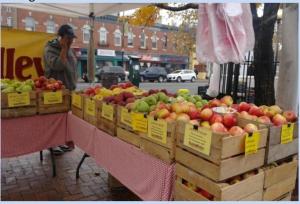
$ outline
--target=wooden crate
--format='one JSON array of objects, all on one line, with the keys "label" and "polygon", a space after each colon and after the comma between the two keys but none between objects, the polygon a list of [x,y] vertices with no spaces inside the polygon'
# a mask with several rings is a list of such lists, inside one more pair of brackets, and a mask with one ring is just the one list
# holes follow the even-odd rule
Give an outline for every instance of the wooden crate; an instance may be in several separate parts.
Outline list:
[{"label": "wooden crate", "polygon": [[294,192],[290,192],[286,194],[282,196],[281,196],[274,200],[275,201],[291,201],[292,197],[292,193]]},{"label": "wooden crate", "polygon": [[[211,200],[218,201],[256,201],[262,200],[263,184],[264,178],[264,174],[262,170],[256,170],[256,174],[250,176],[246,178],[242,178],[238,183],[231,184],[230,181],[224,182],[216,182],[197,173],[178,163],[176,163],[175,172],[176,172],[175,193],[175,200],[190,201],[207,201]],[[188,187],[184,184],[184,181],[193,184],[194,187],[199,188],[204,190],[212,196],[210,198],[206,197],[201,194],[197,193],[194,189]]]},{"label": "wooden crate", "polygon": [[44,93],[48,92],[52,92],[50,91],[39,91],[38,94],[38,114],[46,114],[55,113],[68,112],[70,109],[70,104],[71,100],[70,98],[70,94],[69,90],[65,89],[61,90],[58,91],[62,91],[62,103],[58,104],[44,104]]},{"label": "wooden crate", "polygon": [[298,126],[299,126],[298,122],[295,123],[294,134],[294,140],[290,143],[285,144],[281,144],[281,131],[282,127],[279,127],[271,125],[267,125],[259,122],[241,118],[238,119],[240,120],[242,124],[251,123],[255,124],[256,125],[261,128],[268,128],[268,137],[267,141],[266,150],[265,164],[269,164],[275,161],[277,161],[298,153],[298,145],[299,141],[298,136]]},{"label": "wooden crate", "polygon": [[[182,122],[178,122],[177,125],[177,132],[176,130],[177,138],[177,146],[181,147],[181,148],[186,150],[199,156],[216,164],[220,164],[223,160],[234,156],[239,155],[244,153],[245,145],[245,136],[231,136],[228,134],[215,133],[213,132],[212,134],[211,145],[210,155],[208,156],[189,147],[184,144],[184,137],[185,127],[186,123]],[[259,146],[259,148],[264,148],[266,145],[268,130],[266,129],[259,129],[259,130],[261,136]],[[199,128],[203,129],[203,127]]]},{"label": "wooden crate", "polygon": [[175,144],[174,142],[174,147],[170,149],[148,140],[149,139],[141,138],[141,145],[140,147],[142,151],[151,155],[159,159],[164,161],[169,164],[173,163],[175,160]]},{"label": "wooden crate", "polygon": [[[100,107],[101,101],[93,99],[92,97],[87,96],[83,96],[84,106],[83,104],[84,108],[83,115],[83,119],[87,122],[95,126],[97,126],[98,117],[100,110],[99,111]],[[95,103],[95,115],[93,115],[89,114],[87,110],[86,111],[88,100],[94,101]]]},{"label": "wooden crate", "polygon": [[141,139],[140,135],[139,135],[134,132],[128,130],[121,127],[117,127],[117,132],[116,136],[122,140],[139,148],[140,148],[141,144]]},{"label": "wooden crate", "polygon": [[267,201],[276,200],[280,200],[281,197],[287,197],[286,195],[293,191],[295,187],[296,183],[297,173],[298,161],[296,156],[292,157],[292,158],[275,163],[265,167],[264,170],[265,175],[264,182],[264,187],[263,200],[269,200]]},{"label": "wooden crate", "polygon": [[97,127],[101,130],[111,135],[112,136],[116,136],[117,132],[117,123],[116,125],[117,117],[117,105],[115,104],[108,104],[113,106],[113,119],[112,121],[107,119],[103,117],[102,116],[102,107],[104,102],[102,101],[101,100],[99,107],[99,114],[97,116]]},{"label": "wooden crate", "polygon": [[175,156],[176,161],[207,177],[213,180],[218,181],[222,181],[235,176],[260,167],[263,166],[265,153],[265,148],[259,149],[257,153],[246,156],[243,154],[233,157],[222,160],[218,165],[185,150],[177,147],[176,149]]},{"label": "wooden crate", "polygon": [[79,95],[79,96],[81,99],[81,103],[80,107],[74,105],[72,100],[73,100],[72,98],[71,102],[71,106],[72,114],[73,114],[82,119],[83,119],[84,115],[84,98],[83,94],[75,92],[72,92],[73,95],[73,93],[78,95]]},{"label": "wooden crate", "polygon": [[36,115],[37,113],[37,98],[36,93],[35,91],[31,91],[29,94],[30,99],[30,103],[28,106],[10,107],[8,105],[8,94],[6,93],[1,93],[1,118],[11,118],[29,116]]}]

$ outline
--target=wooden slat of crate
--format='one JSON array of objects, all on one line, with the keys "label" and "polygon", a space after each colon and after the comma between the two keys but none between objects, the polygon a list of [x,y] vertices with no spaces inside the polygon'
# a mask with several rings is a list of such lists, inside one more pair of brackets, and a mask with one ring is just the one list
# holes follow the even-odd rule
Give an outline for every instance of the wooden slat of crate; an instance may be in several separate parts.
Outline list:
[{"label": "wooden slat of crate", "polygon": [[227,183],[216,182],[209,179],[197,173],[178,163],[177,162],[175,169],[178,180],[183,179],[203,189],[208,192],[214,196],[214,200],[220,200],[224,201],[233,200],[240,200],[248,197],[249,196],[258,192],[262,192],[263,190],[264,173],[260,170],[257,174],[249,177],[235,184],[231,185]]},{"label": "wooden slat of crate", "polygon": [[63,90],[59,90],[62,91],[62,97],[63,95],[62,103],[60,104],[44,104],[44,100],[43,93],[46,92],[50,92],[48,91],[42,91],[38,92],[38,113],[41,114],[57,113],[64,112],[68,112],[70,109],[70,104],[71,100],[69,92],[69,90],[65,89]]},{"label": "wooden slat of crate", "polygon": [[178,180],[176,180],[175,183],[174,197],[175,201],[209,201],[208,199],[194,191],[188,188],[184,185]]},{"label": "wooden slat of crate", "polygon": [[263,148],[258,150],[256,154],[246,156],[242,154],[234,157],[223,160],[219,164],[215,164],[200,157],[183,149],[177,147],[175,153],[176,161],[190,168],[199,173],[216,181],[221,181],[257,168],[261,167],[264,163],[265,149]]},{"label": "wooden slat of crate", "polygon": [[261,201],[263,197],[263,191],[259,191],[257,192],[252,194],[244,198],[240,199],[240,201]]},{"label": "wooden slat of crate", "polygon": [[146,138],[141,137],[141,145],[140,147],[142,151],[151,155],[170,164],[174,162],[175,158],[175,144],[174,142],[174,147],[170,149],[155,143],[154,143]]},{"label": "wooden slat of crate", "polygon": [[[270,134],[269,143],[270,147],[272,145],[276,145],[281,143],[281,129],[283,128],[279,127],[273,126],[271,127],[270,128]],[[298,122],[296,122],[294,128],[294,139],[298,138]]]},{"label": "wooden slat of crate", "polygon": [[173,149],[176,144],[176,126],[177,126],[176,122],[168,122],[167,125],[167,138],[166,143],[162,143],[162,142],[156,140],[149,137],[148,138],[148,134],[140,134],[142,137],[148,140],[161,146],[165,147],[169,149]]},{"label": "wooden slat of crate", "polygon": [[290,192],[276,199],[276,201],[291,201],[292,196],[292,192]]},{"label": "wooden slat of crate", "polygon": [[[223,134],[212,133],[211,149],[210,154],[209,156],[203,154],[185,145],[184,146],[184,141],[185,123],[181,122],[178,122],[177,127],[176,133],[177,135],[177,141],[176,141],[178,146],[202,157],[219,165],[221,161],[227,158],[244,153],[245,147],[245,136],[231,136]],[[259,148],[262,148],[266,146],[268,131],[267,129],[262,129],[260,130],[259,130],[261,137],[259,144]]]},{"label": "wooden slat of crate", "polygon": [[285,194],[291,191],[295,188],[296,180],[296,175],[294,175],[287,179],[280,182],[276,184],[271,186],[268,188],[264,190],[263,199],[264,200],[268,201],[275,200],[280,196]]},{"label": "wooden slat of crate", "polygon": [[264,184],[264,188],[267,188],[273,185],[275,185],[281,182],[282,181],[289,179],[292,176],[296,176],[297,174],[298,161],[295,156],[291,161],[283,163],[278,166],[274,167],[268,167],[264,168],[265,176]]},{"label": "wooden slat of crate", "polygon": [[122,127],[117,127],[117,132],[116,136],[122,140],[139,148],[140,148],[141,144],[141,137],[137,134],[126,129],[120,128]]},{"label": "wooden slat of crate", "polygon": [[117,109],[117,120],[116,118],[117,122],[117,126],[118,126],[133,132],[133,128],[132,127],[127,125],[127,124],[122,123],[121,118],[121,114],[122,106],[119,106],[118,104]]},{"label": "wooden slat of crate", "polygon": [[8,107],[8,98],[7,93],[1,93],[1,118],[10,118],[19,117],[36,115],[37,113],[37,98],[36,93],[35,91],[31,91],[29,94],[30,98],[30,103],[28,106],[12,107]]},{"label": "wooden slat of crate", "polygon": [[82,106],[86,107],[86,102],[87,104],[86,100],[94,100],[95,102],[95,116],[91,115],[86,112],[85,107],[83,110],[83,119],[87,122],[95,126],[97,126],[97,123],[99,112],[101,101],[93,99],[92,97],[87,96],[83,96],[83,103],[84,105]]}]

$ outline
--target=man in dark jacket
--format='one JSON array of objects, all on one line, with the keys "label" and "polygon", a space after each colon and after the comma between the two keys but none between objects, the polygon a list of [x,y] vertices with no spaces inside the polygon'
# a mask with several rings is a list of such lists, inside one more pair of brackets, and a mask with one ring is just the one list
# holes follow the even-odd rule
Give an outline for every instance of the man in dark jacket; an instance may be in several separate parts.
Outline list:
[{"label": "man in dark jacket", "polygon": [[[44,49],[44,54],[45,76],[48,78],[53,78],[57,80],[61,80],[68,90],[74,90],[76,87],[76,58],[73,53],[71,49],[71,45],[76,37],[73,30],[71,26],[67,25],[62,25],[59,29],[57,34],[57,38],[47,43]],[[58,155],[62,154],[66,151],[70,151],[71,149],[68,145],[63,145],[58,147],[53,148],[55,154]]]}]

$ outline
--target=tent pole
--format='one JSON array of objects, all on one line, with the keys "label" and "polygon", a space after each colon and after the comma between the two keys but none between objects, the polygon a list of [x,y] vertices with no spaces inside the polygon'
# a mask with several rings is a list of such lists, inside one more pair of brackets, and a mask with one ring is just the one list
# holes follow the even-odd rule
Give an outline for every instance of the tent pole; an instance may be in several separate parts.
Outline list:
[{"label": "tent pole", "polygon": [[89,41],[88,56],[87,62],[88,78],[90,83],[93,83],[94,81],[95,73],[95,59],[94,42],[94,35],[93,37],[94,29],[94,23],[95,19],[94,10],[94,5],[92,2],[90,5],[89,26],[90,26],[90,37]]}]

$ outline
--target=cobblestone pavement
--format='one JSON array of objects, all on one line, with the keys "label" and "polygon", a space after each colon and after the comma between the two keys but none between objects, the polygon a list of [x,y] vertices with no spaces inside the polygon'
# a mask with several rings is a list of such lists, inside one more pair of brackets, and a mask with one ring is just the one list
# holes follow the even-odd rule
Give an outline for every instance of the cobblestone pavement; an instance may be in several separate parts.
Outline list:
[{"label": "cobblestone pavement", "polygon": [[46,200],[54,201],[55,200],[64,200],[68,201],[77,200],[87,200],[92,201],[96,200],[107,201],[114,200],[118,201],[125,200],[140,200],[138,197],[125,188],[121,188],[112,190],[108,187],[107,179],[108,175],[106,171],[98,166],[96,164],[92,158],[87,158],[83,164],[80,171],[80,177],[77,181],[75,177],[76,168],[83,154],[83,152],[77,148],[72,151],[60,156],[56,156],[57,177],[53,178],[49,151],[43,151],[44,157],[43,163],[39,161],[39,153],[35,153],[19,157],[1,160],[1,200],[23,201]]}]

